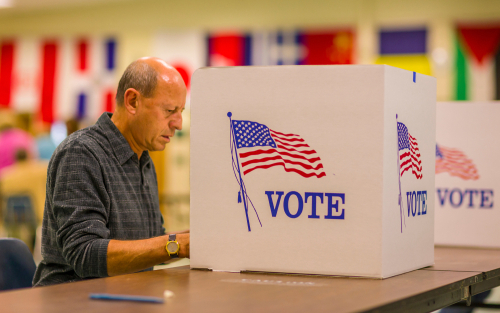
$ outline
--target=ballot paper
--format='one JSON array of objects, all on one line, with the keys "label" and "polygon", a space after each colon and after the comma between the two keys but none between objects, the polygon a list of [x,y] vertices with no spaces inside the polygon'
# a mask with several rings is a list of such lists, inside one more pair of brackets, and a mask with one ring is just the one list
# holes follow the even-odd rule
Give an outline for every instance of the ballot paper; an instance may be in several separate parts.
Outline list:
[{"label": "ballot paper", "polygon": [[434,260],[435,134],[436,80],[432,77],[384,65],[337,65],[333,66],[294,66],[205,68],[197,70],[192,78],[191,109],[190,219],[191,233],[191,267],[225,271],[259,271],[354,276],[384,278],[431,265]]}]

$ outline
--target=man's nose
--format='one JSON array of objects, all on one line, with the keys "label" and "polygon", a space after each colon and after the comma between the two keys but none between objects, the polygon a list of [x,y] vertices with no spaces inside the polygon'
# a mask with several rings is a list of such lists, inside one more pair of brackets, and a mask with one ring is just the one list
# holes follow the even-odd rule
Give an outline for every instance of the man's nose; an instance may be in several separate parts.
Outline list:
[{"label": "man's nose", "polygon": [[171,128],[178,130],[182,130],[182,113],[178,112],[180,113],[175,114],[174,118],[171,120],[170,127]]}]

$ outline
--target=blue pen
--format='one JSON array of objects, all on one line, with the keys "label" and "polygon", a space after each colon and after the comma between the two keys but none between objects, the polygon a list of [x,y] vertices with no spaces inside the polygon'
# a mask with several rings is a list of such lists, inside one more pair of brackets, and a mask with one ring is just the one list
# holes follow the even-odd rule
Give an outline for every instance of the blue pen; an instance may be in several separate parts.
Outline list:
[{"label": "blue pen", "polygon": [[141,296],[121,295],[111,294],[90,294],[89,297],[90,299],[107,300],[133,301],[143,302],[154,303],[164,303],[164,299],[162,298],[157,297]]}]

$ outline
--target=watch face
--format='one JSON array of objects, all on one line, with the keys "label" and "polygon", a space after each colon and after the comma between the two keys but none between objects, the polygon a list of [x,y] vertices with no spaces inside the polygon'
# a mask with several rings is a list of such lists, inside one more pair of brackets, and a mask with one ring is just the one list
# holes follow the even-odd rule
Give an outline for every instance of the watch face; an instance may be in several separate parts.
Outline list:
[{"label": "watch face", "polygon": [[167,245],[168,252],[172,253],[176,253],[178,248],[178,243],[174,242],[169,242]]}]

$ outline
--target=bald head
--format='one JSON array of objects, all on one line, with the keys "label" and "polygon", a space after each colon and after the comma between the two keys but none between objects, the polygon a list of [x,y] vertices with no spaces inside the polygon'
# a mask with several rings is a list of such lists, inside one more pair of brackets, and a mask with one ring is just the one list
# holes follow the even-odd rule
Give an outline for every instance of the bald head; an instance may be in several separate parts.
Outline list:
[{"label": "bald head", "polygon": [[149,57],[145,57],[132,62],[126,69],[120,79],[116,95],[116,102],[118,106],[123,106],[124,96],[127,89],[132,88],[138,91],[143,97],[150,98],[154,95],[159,79],[169,85],[175,85],[175,88],[185,88],[184,82],[181,76],[176,69],[166,63],[165,61],[158,58]]}]

